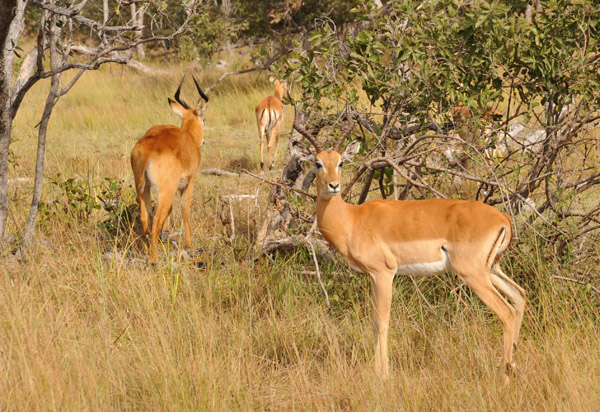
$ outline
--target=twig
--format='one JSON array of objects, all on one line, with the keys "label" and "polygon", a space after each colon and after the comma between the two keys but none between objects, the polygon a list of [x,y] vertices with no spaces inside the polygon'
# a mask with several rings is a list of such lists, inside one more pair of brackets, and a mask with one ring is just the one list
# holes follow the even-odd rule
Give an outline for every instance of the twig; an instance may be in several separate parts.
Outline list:
[{"label": "twig", "polygon": [[295,188],[279,183],[266,179],[262,177],[249,172],[246,170],[244,170],[244,174],[269,184],[283,188],[287,190],[291,190],[309,197],[314,200],[316,200],[316,196],[309,193],[303,190]]},{"label": "twig", "polygon": [[593,290],[597,293],[600,294],[600,289],[597,288],[592,285],[588,282],[586,282],[576,279],[561,276],[553,275],[549,278],[567,281],[571,282],[590,287]]},{"label": "twig", "polygon": [[222,176],[240,177],[242,173],[238,173],[222,170],[223,169],[213,168],[209,168],[207,169],[203,169],[199,171],[199,173],[211,175]]},{"label": "twig", "polygon": [[235,75],[243,74],[255,71],[260,71],[269,70],[269,69],[273,62],[277,61],[278,59],[287,54],[292,50],[288,49],[284,49],[266,61],[264,65],[236,71],[231,72],[227,72],[223,74],[211,85],[206,89],[206,93],[208,93],[228,76]]},{"label": "twig", "polygon": [[131,318],[126,326],[117,337],[113,340],[112,344],[113,346],[116,345],[121,338],[129,328],[132,323],[132,319]]},{"label": "twig", "polygon": [[432,312],[432,313],[437,314],[433,307],[428,301],[424,295],[421,291],[413,276],[409,276],[417,291],[422,298],[425,302],[426,304]]},{"label": "twig", "polygon": [[321,273],[319,268],[318,261],[316,255],[315,249],[311,241],[307,239],[305,239],[305,241],[309,246],[311,250],[312,254],[313,261],[315,265],[316,273],[320,286],[324,293],[326,301],[328,314],[331,315],[331,306],[327,290],[326,289],[322,280]]}]

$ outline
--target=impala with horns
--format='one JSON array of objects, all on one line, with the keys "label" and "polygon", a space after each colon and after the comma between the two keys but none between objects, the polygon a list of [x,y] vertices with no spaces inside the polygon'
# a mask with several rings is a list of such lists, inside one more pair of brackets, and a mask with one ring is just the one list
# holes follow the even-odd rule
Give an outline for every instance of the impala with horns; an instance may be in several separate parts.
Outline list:
[{"label": "impala with horns", "polygon": [[389,375],[387,345],[394,275],[425,276],[454,271],[501,320],[503,327],[503,351],[508,383],[510,373],[514,370],[513,353],[516,348],[526,301],[526,292],[501,270],[499,260],[509,245],[512,235],[511,218],[491,206],[475,201],[440,199],[412,201],[374,200],[358,205],[347,204],[340,195],[341,172],[343,163],[354,156],[360,148],[359,140],[353,140],[342,152],[341,145],[353,128],[352,118],[348,115],[348,123],[332,150],[325,151],[316,139],[317,132],[310,133],[295,121],[294,128],[313,144],[316,154],[300,144],[294,147],[303,160],[312,161],[317,169],[316,184],[317,192],[316,215],[318,228],[327,241],[340,253],[352,268],[370,276],[372,287],[373,328],[375,335],[375,367],[382,379]]},{"label": "impala with horns", "polygon": [[[277,155],[279,144],[279,137],[284,114],[282,100],[286,92],[286,85],[278,80],[274,80],[275,88],[274,95],[266,97],[259,102],[255,109],[255,113],[257,121],[260,143],[260,162],[261,170],[264,170],[264,141],[266,137],[267,143],[269,169],[271,169]],[[272,156],[273,145],[275,146],[274,154]],[[273,81],[272,77],[269,81]]]},{"label": "impala with horns", "polygon": [[[169,106],[173,112],[182,118],[181,127],[169,125],[158,125],[151,128],[138,140],[131,153],[131,160],[140,211],[140,218],[145,236],[149,236],[149,261],[156,261],[158,238],[163,227],[167,230],[174,197],[178,190],[182,192],[183,204],[184,247],[191,247],[191,232],[189,222],[194,180],[199,169],[201,158],[201,147],[204,143],[203,130],[203,118],[208,98],[201,89],[196,79],[192,76],[197,90],[200,96],[197,105],[192,109],[180,96],[181,88],[185,79],[184,75],[174,96],[176,101],[168,99]],[[155,190],[157,201],[150,234],[151,188]]]}]

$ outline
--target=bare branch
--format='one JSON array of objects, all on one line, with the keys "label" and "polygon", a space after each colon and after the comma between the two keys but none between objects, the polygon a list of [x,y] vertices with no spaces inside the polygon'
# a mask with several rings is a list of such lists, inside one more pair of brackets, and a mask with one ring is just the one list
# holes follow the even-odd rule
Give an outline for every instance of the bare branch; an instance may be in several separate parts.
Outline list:
[{"label": "bare branch", "polygon": [[287,54],[292,50],[289,49],[285,49],[268,59],[266,63],[260,66],[250,68],[237,71],[227,72],[223,74],[211,85],[206,89],[206,93],[208,93],[228,76],[235,75],[243,74],[252,72],[257,71],[269,70],[272,64],[283,56]]},{"label": "bare branch", "polygon": [[105,26],[91,19],[85,17],[80,14],[81,9],[77,8],[68,9],[38,0],[31,0],[31,3],[43,9],[51,12],[54,14],[64,16],[74,20],[77,22],[85,25],[93,30],[101,32],[112,32],[135,31],[143,29],[142,27],[134,26]]},{"label": "bare branch", "polygon": [[293,127],[312,144],[317,152],[318,153],[323,151],[322,147],[316,138],[313,134],[317,135],[320,129],[314,130],[312,134],[307,131],[298,121],[297,108],[294,122]]},{"label": "bare branch", "polygon": [[582,285],[583,285],[590,288],[597,293],[600,294],[600,289],[597,288],[590,284],[589,282],[585,282],[581,280],[566,277],[554,275],[553,275],[549,278],[554,279],[555,279],[576,283]]},{"label": "bare branch", "polygon": [[249,171],[244,170],[244,174],[271,185],[279,187],[284,189],[293,191],[301,194],[311,198],[311,199],[316,200],[316,196],[309,193],[303,190],[292,187],[266,179],[262,177],[249,172]]},{"label": "bare branch", "polygon": [[308,244],[311,250],[313,261],[314,263],[318,281],[322,290],[324,293],[326,301],[328,313],[331,313],[331,305],[327,291],[324,285],[319,267],[318,261],[316,255],[315,249],[311,240],[305,237],[306,244]]}]

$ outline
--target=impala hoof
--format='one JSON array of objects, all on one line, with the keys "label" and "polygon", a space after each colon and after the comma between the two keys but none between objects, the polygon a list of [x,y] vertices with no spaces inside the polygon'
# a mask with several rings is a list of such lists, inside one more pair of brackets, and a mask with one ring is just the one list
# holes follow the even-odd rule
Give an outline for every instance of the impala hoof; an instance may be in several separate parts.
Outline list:
[{"label": "impala hoof", "polygon": [[516,378],[518,374],[517,364],[514,362],[511,363],[507,363],[505,366],[505,374],[508,381],[512,378]]}]

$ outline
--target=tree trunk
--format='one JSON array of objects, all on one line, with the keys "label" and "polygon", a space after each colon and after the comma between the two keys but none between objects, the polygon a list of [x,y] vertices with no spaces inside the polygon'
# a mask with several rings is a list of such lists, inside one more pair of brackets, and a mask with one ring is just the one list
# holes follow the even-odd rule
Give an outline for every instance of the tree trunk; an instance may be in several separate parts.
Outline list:
[{"label": "tree trunk", "polygon": [[2,0],[0,4],[0,116],[0,252],[3,248],[8,217],[8,173],[9,151],[12,129],[12,117],[10,112],[13,60],[16,46],[23,28],[23,18],[26,2],[22,0]]},{"label": "tree trunk", "polygon": [[[276,242],[283,237],[287,237],[286,232],[293,218],[292,206],[288,200],[289,191],[285,190],[279,186],[273,186],[270,195],[269,203],[265,218],[257,234],[257,244],[261,250],[269,249],[270,243]],[[292,154],[291,148],[293,144],[300,142],[304,138],[294,128],[291,135],[285,160],[285,166],[278,183],[294,188],[301,189],[304,178],[304,169],[298,158]],[[303,112],[298,112],[298,116],[301,116],[300,124],[304,124],[307,118]]]},{"label": "tree trunk", "polygon": [[[228,20],[232,10],[231,0],[222,0],[221,7],[220,6],[221,12],[225,17]],[[228,61],[231,62],[233,61],[233,53],[231,41],[228,37],[225,47],[226,51],[227,51]]]},{"label": "tree trunk", "polygon": [[[131,3],[131,14],[132,18],[131,21],[134,26],[143,27],[143,16],[145,11],[145,7],[143,6],[138,9],[137,10],[136,3]],[[145,57],[144,47],[143,44],[138,44],[136,47],[136,52],[139,59],[144,59]],[[142,30],[135,30],[136,40],[142,37]]]},{"label": "tree trunk", "polygon": [[108,0],[103,0],[103,23],[105,26],[108,20],[109,12],[109,7]]},{"label": "tree trunk", "polygon": [[[143,27],[144,21],[144,16],[146,8],[145,6],[141,6],[138,12],[137,26],[142,27]],[[145,53],[144,44],[138,44],[136,47],[137,54],[139,59],[142,60],[145,58]],[[140,31],[136,31],[136,35],[140,38],[142,37],[143,33],[143,29],[138,30]]]},{"label": "tree trunk", "polygon": [[[47,129],[52,111],[57,102],[59,96],[60,78],[60,74],[56,74],[51,77],[51,86],[47,98],[42,118],[40,122],[38,134],[38,142],[33,193],[30,210],[23,235],[23,242],[21,248],[23,250],[29,245],[33,237],[34,229],[42,193]],[[54,14],[50,19],[49,39],[50,59],[51,68],[55,70],[59,68],[61,64],[61,57],[58,50],[58,44],[59,40],[57,22],[57,18]]]}]

